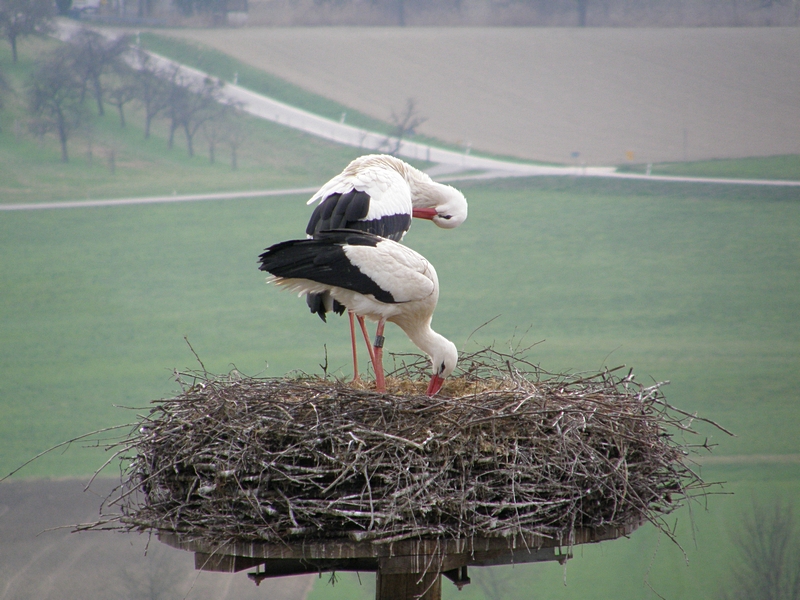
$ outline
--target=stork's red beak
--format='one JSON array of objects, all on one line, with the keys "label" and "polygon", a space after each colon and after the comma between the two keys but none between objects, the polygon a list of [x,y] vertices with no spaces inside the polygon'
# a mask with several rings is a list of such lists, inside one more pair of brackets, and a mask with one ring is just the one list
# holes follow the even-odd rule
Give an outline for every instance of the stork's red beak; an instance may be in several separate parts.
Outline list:
[{"label": "stork's red beak", "polygon": [[414,208],[412,211],[412,216],[415,218],[419,218],[431,220],[437,215],[436,209],[432,208]]},{"label": "stork's red beak", "polygon": [[431,397],[435,395],[441,388],[444,382],[444,378],[437,375],[435,375],[431,378],[426,394]]}]

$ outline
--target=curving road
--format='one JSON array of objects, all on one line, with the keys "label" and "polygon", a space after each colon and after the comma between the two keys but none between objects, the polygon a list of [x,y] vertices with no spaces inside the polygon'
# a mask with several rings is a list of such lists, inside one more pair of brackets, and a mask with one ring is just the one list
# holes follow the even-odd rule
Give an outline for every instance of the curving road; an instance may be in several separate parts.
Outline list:
[{"label": "curving road", "polygon": [[[405,158],[423,160],[437,164],[428,172],[439,181],[457,181],[511,177],[548,176],[582,176],[654,181],[744,185],[791,186],[800,187],[800,181],[662,176],[616,172],[615,167],[593,166],[545,166],[480,157],[410,141],[403,141],[397,154]],[[222,89],[224,100],[239,104],[248,114],[278,123],[333,142],[364,149],[369,152],[379,152],[386,144],[386,136],[331,120],[286,104],[228,82]],[[269,190],[136,198],[0,205],[0,211],[76,208],[262,197],[267,196],[312,194],[318,188],[292,188],[280,190]],[[192,82],[201,82],[209,75],[196,69],[175,62],[154,53],[149,53],[164,70],[179,66]],[[59,19],[56,37],[66,40],[81,26],[73,21]],[[102,30],[107,36],[116,33],[110,30]],[[474,173],[466,175],[458,175],[466,171]]]}]

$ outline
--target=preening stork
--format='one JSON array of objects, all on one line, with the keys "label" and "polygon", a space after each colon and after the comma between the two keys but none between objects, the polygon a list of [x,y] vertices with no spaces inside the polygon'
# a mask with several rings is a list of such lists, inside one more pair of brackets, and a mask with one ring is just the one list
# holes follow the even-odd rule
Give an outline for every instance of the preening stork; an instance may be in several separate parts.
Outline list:
[{"label": "preening stork", "polygon": [[319,202],[309,221],[306,232],[310,237],[321,231],[346,228],[366,231],[396,241],[401,241],[411,224],[411,216],[431,220],[439,227],[448,229],[457,227],[466,220],[468,211],[466,199],[460,191],[448,185],[435,182],[425,173],[391,155],[366,155],[355,159],[339,174],[323,185],[307,204]]},{"label": "preening stork", "polygon": [[358,316],[378,322],[376,342],[372,348],[365,334],[376,377],[376,390],[385,392],[385,380],[382,362],[383,332],[386,321],[397,324],[407,335],[413,343],[430,357],[433,372],[426,394],[432,396],[438,392],[445,378],[453,372],[458,358],[456,345],[431,329],[431,320],[438,300],[439,288],[435,269],[423,256],[397,242],[368,233],[355,230],[333,230],[318,233],[312,238],[282,242],[269,247],[260,256],[260,270],[269,272],[273,283],[300,294],[326,294]]},{"label": "preening stork", "polygon": [[[307,204],[319,202],[311,216],[306,231],[308,237],[314,237],[322,232],[339,229],[352,229],[368,232],[384,238],[399,242],[410,228],[412,217],[428,219],[443,229],[455,228],[467,218],[467,203],[463,194],[451,186],[434,182],[428,175],[392,155],[365,155],[354,160],[338,175],[322,186]],[[325,321],[327,312],[344,313],[345,305],[327,293],[309,293],[306,298],[310,310]],[[358,372],[353,315],[353,311],[349,315],[354,367],[354,379],[358,379]],[[357,316],[364,336],[368,337],[362,316]]]}]

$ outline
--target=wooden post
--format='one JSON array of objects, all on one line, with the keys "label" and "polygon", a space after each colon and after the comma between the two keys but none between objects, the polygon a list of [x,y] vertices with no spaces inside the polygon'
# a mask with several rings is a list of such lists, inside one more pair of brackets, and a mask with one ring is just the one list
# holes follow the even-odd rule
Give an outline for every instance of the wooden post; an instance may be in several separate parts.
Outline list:
[{"label": "wooden post", "polygon": [[376,600],[421,600],[441,600],[441,577],[439,571],[422,574],[418,573],[383,573],[379,569],[376,574]]}]

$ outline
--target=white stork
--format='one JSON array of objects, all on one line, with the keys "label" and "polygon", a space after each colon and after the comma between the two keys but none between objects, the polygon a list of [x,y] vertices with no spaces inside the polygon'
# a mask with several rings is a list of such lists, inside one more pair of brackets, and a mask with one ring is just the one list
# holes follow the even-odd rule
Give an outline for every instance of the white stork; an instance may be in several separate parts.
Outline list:
[{"label": "white stork", "polygon": [[[425,173],[391,155],[366,155],[355,159],[338,175],[322,186],[307,204],[319,202],[309,221],[306,232],[309,237],[314,237],[321,232],[337,229],[352,229],[364,231],[399,242],[410,228],[412,216],[431,220],[439,227],[448,229],[458,227],[467,217],[467,203],[463,194],[451,186],[435,182]],[[306,299],[311,312],[317,314],[325,321],[327,312],[343,313],[346,306],[326,293],[309,293]],[[354,379],[358,379],[358,371],[353,313],[349,313],[354,369]],[[369,347],[368,336],[363,318],[358,316],[360,326]]]},{"label": "white stork", "polygon": [[430,356],[433,374],[426,392],[430,397],[438,392],[445,378],[453,372],[457,362],[457,349],[453,343],[431,329],[431,320],[438,300],[439,286],[435,269],[423,256],[396,242],[369,233],[353,230],[333,230],[318,233],[312,238],[282,242],[269,247],[260,256],[260,270],[268,272],[273,276],[268,280],[300,294],[327,294],[362,319],[365,317],[378,322],[375,346],[370,353],[376,376],[376,391],[385,391],[385,380],[382,362],[383,331],[386,321],[395,323],[406,333],[413,343]]}]

